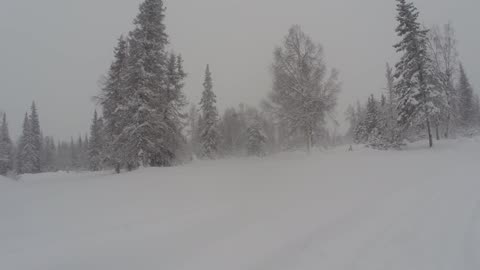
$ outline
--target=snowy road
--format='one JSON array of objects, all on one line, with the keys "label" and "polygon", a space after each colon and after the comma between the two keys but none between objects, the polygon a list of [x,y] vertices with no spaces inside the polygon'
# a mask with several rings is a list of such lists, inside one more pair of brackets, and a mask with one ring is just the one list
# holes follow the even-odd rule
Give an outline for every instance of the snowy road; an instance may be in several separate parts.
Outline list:
[{"label": "snowy road", "polygon": [[444,142],[431,151],[419,145],[402,152],[378,152],[362,149],[350,153],[340,149],[307,157],[301,154],[285,154],[265,160],[230,160],[194,163],[185,167],[164,169],[147,169],[123,175],[55,174],[28,176],[18,183],[0,179],[0,269],[30,270],[97,269],[129,270],[133,269],[232,270],[238,269],[267,270],[299,269],[390,270],[480,270],[480,139]]}]

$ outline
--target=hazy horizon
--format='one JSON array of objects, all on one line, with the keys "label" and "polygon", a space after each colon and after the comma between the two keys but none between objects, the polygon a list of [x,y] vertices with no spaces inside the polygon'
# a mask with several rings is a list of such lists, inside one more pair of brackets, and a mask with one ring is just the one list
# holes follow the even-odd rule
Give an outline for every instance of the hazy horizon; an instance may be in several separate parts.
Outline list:
[{"label": "hazy horizon", "polygon": [[[384,74],[386,61],[394,63],[396,55],[392,46],[398,39],[395,34],[395,1],[376,0],[367,2],[351,0],[347,1],[313,1],[239,0],[174,1],[166,0],[166,24],[171,43],[176,52],[183,55],[188,76],[185,91],[190,102],[198,103],[206,64],[210,64],[214,81],[214,90],[217,96],[219,110],[242,103],[256,105],[270,91],[271,79],[269,68],[274,47],[279,45],[292,24],[301,25],[303,30],[324,47],[327,65],[338,69],[343,86],[336,117],[343,123],[346,106],[358,99],[362,100],[371,93],[379,93],[385,84]],[[132,20],[138,12],[139,0],[132,1],[96,0],[72,1],[48,0],[40,1],[27,0],[23,1],[3,1],[0,10],[0,29],[4,42],[0,43],[0,54],[2,61],[0,69],[1,92],[0,111],[6,111],[13,139],[17,139],[25,112],[29,109],[32,100],[36,101],[44,134],[53,136],[57,139],[68,139],[88,132],[94,108],[91,98],[99,92],[98,81],[108,68],[112,59],[112,53],[118,37],[132,29]],[[474,88],[480,86],[477,64],[478,56],[476,49],[480,47],[480,38],[475,33],[476,25],[471,22],[480,6],[479,2],[466,0],[458,1],[414,0],[420,12],[421,21],[427,26],[452,22],[456,32],[460,56]]]}]

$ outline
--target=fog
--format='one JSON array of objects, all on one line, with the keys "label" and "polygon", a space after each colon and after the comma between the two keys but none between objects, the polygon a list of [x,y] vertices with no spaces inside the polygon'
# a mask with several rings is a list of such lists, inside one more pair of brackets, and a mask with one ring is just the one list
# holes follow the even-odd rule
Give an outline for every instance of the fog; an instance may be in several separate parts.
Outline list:
[{"label": "fog", "polygon": [[[219,110],[242,103],[256,105],[271,89],[270,67],[274,47],[280,43],[292,24],[297,24],[316,41],[324,45],[327,64],[340,70],[343,87],[336,116],[342,123],[346,106],[358,99],[363,99],[372,92],[379,93],[384,86],[385,62],[394,62],[396,55],[392,46],[397,40],[394,32],[395,24],[395,2],[382,0],[359,1],[355,0],[294,1],[264,0],[167,0],[167,28],[171,42],[177,53],[181,53],[185,60],[185,68],[189,75],[185,90],[190,102],[198,103],[201,91],[205,65],[210,64],[214,80],[214,90],[217,94]],[[18,136],[23,116],[33,100],[37,101],[42,129],[45,134],[65,139],[88,131],[94,107],[92,99],[99,91],[98,80],[106,71],[112,59],[112,51],[118,37],[133,28],[131,22],[137,13],[140,0],[84,0],[80,1],[48,0],[1,0],[0,8],[0,110],[7,113],[13,138]],[[480,2],[472,0],[415,0],[425,25],[453,23],[459,43],[460,58],[464,64],[474,87],[480,86],[478,71],[480,40],[477,29],[480,24],[476,13],[480,8]]]}]

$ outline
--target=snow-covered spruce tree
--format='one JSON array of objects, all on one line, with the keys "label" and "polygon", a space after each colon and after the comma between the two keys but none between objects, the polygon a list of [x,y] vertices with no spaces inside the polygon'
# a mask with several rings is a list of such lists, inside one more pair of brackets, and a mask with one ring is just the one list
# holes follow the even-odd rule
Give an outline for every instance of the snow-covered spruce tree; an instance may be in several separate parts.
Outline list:
[{"label": "snow-covered spruce tree", "polygon": [[330,115],[337,103],[337,97],[340,90],[340,85],[338,81],[338,74],[334,69],[329,76],[328,71],[323,59],[323,51],[321,46],[316,44],[303,32],[299,26],[293,26],[286,37],[282,46],[277,48],[274,53],[274,61],[272,65],[273,77],[273,90],[269,96],[270,104],[270,108],[277,116],[280,122],[285,123],[288,129],[290,134],[299,133],[303,134],[304,142],[308,153],[312,147],[315,132],[319,130],[325,122],[326,117]]},{"label": "snow-covered spruce tree", "polygon": [[348,119],[355,119],[351,120],[354,143],[363,143],[373,148],[383,150],[391,148],[398,148],[399,144],[396,139],[396,119],[391,116],[391,105],[388,97],[383,94],[380,102],[376,100],[374,96],[370,95],[364,108],[358,103],[356,111],[351,105],[348,111]]},{"label": "snow-covered spruce tree", "polygon": [[366,129],[365,121],[362,121],[355,127],[354,132],[354,143],[359,144],[363,144],[368,142],[369,135]]},{"label": "snow-covered spruce tree", "polygon": [[452,129],[456,127],[458,116],[458,95],[454,85],[455,75],[457,74],[458,58],[457,44],[453,28],[451,24],[446,24],[442,32],[437,25],[429,32],[429,53],[431,61],[431,65],[433,85],[439,90],[440,94],[436,99],[436,104],[439,108],[439,112],[435,116],[435,124],[437,140],[440,136],[439,126],[444,126],[444,137],[448,138]]},{"label": "snow-covered spruce tree", "polygon": [[368,100],[367,105],[366,117],[364,121],[365,131],[367,135],[367,141],[369,146],[376,149],[387,149],[391,146],[384,134],[386,126],[385,123],[385,119],[383,116],[383,112],[386,106],[386,99],[383,108],[375,99],[373,95],[371,95]]},{"label": "snow-covered spruce tree", "polygon": [[460,64],[460,75],[458,84],[459,102],[459,108],[460,122],[463,128],[468,129],[473,125],[475,116],[475,103],[473,89],[466,74],[465,70],[462,64]]},{"label": "snow-covered spruce tree", "polygon": [[139,166],[172,166],[177,158],[176,154],[179,146],[185,141],[182,135],[178,130],[181,125],[177,113],[181,110],[182,98],[181,92],[185,75],[181,69],[181,59],[176,61],[177,70],[174,77],[175,83],[171,82],[171,77],[168,73],[169,58],[166,49],[168,38],[165,31],[164,18],[165,9],[162,0],[145,0],[140,6],[140,12],[134,21],[135,29],[129,33],[129,44],[124,96],[128,98],[125,110],[125,114],[128,119],[118,139],[122,144],[122,158],[128,169],[132,169]]},{"label": "snow-covered spruce tree", "polygon": [[18,148],[17,159],[17,174],[35,173],[35,155],[36,155],[33,137],[32,133],[31,122],[26,112],[24,119],[22,133],[19,144]]},{"label": "snow-covered spruce tree", "polygon": [[379,121],[380,123],[379,116],[379,112],[377,106],[377,102],[372,94],[368,99],[367,104],[366,118],[365,119],[366,132],[370,135],[374,129],[379,127]]},{"label": "snow-covered spruce tree", "polygon": [[387,62],[385,75],[386,77],[386,95],[382,92],[380,103],[371,101],[375,101],[372,95],[367,102],[367,114],[372,115],[372,106],[376,103],[376,120],[375,118],[376,123],[374,127],[365,128],[362,130],[368,134],[363,137],[368,137],[369,145],[375,148],[383,150],[393,148],[398,149],[401,145],[397,123],[397,112],[396,108],[397,104],[397,98],[395,94],[395,86],[393,70]]},{"label": "snow-covered spruce tree", "polygon": [[366,126],[366,108],[361,105],[359,101],[357,101],[356,109],[355,110],[356,120],[356,124],[353,129],[353,142],[357,144],[366,143],[368,142],[368,134]]},{"label": "snow-covered spruce tree", "polygon": [[9,134],[8,125],[5,112],[3,115],[2,123],[0,127],[0,175],[6,176],[13,168],[13,145]]},{"label": "snow-covered spruce tree", "polygon": [[15,153],[15,160],[14,164],[15,172],[18,174],[22,174],[23,162],[22,151],[24,147],[25,141],[24,135],[26,131],[28,122],[28,113],[26,113],[24,117],[24,119],[22,127],[22,132],[18,140],[18,141]]},{"label": "snow-covered spruce tree", "polygon": [[103,114],[106,140],[105,161],[108,165],[115,167],[118,174],[121,167],[127,163],[125,155],[124,147],[128,138],[127,136],[121,136],[124,129],[128,124],[130,120],[128,113],[128,100],[126,84],[128,61],[128,41],[122,36],[118,39],[118,43],[114,50],[114,59],[111,65],[101,92],[99,99]]},{"label": "snow-covered spruce tree", "polygon": [[247,130],[247,155],[252,156],[262,157],[266,155],[265,149],[267,138],[262,128],[260,117],[258,115],[252,119],[250,124]]},{"label": "snow-covered spruce tree", "polygon": [[[184,81],[187,75],[183,68],[183,60],[181,56],[171,53],[167,61],[167,65],[165,97],[163,116],[164,117],[163,121],[166,126],[166,133],[163,154],[157,162],[158,165],[167,166],[186,158],[187,155],[185,150],[187,141],[182,132],[186,124],[187,114],[183,112],[188,103],[183,92],[184,85]],[[167,160],[163,160],[166,156]]]},{"label": "snow-covered spruce tree", "polygon": [[125,141],[124,147],[127,166],[129,170],[139,166],[154,166],[154,160],[162,149],[162,140],[166,135],[162,112],[165,100],[163,95],[166,78],[166,65],[167,57],[165,49],[168,42],[165,30],[163,1],[153,0],[146,0],[140,6],[140,11],[134,22],[135,28],[129,35],[129,54],[127,72],[126,90],[125,94],[128,98],[128,107],[126,113],[129,119],[121,134],[121,141]]},{"label": "snow-covered spruce tree", "polygon": [[438,109],[433,101],[439,92],[431,85],[430,62],[427,49],[427,44],[428,40],[427,36],[428,30],[422,29],[418,20],[419,13],[413,3],[407,3],[406,0],[398,0],[397,9],[398,13],[397,20],[400,23],[396,29],[397,35],[403,39],[393,46],[398,53],[402,53],[401,59],[396,65],[396,70],[395,77],[397,80],[395,87],[395,91],[398,98],[398,123],[404,132],[413,126],[423,125],[426,127],[430,147],[433,147],[433,143],[431,129],[431,115],[437,113]]},{"label": "snow-covered spruce tree", "polygon": [[36,107],[35,102],[33,102],[31,108],[31,112],[29,121],[31,126],[31,143],[33,147],[32,158],[33,165],[33,169],[32,173],[38,173],[42,172],[42,164],[41,159],[42,147],[42,143],[43,139],[40,127],[39,118]]},{"label": "snow-covered spruce tree", "polygon": [[202,115],[201,132],[200,137],[202,148],[202,158],[214,159],[218,157],[218,148],[220,140],[219,133],[217,129],[218,117],[218,112],[216,106],[216,96],[213,91],[213,83],[211,73],[208,64],[205,73],[205,79],[203,84],[204,88],[201,99],[200,104]]},{"label": "snow-covered spruce tree", "polygon": [[100,120],[98,117],[97,112],[95,110],[94,115],[90,129],[90,136],[88,154],[88,158],[89,162],[88,166],[91,171],[98,171],[102,169],[102,159],[103,145],[104,143],[101,124]]}]

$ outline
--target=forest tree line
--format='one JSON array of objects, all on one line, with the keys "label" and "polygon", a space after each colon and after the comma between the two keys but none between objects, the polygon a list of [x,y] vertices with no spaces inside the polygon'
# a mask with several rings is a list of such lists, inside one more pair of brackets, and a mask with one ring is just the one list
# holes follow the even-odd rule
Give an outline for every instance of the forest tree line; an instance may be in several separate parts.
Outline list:
[{"label": "forest tree line", "polygon": [[443,28],[435,26],[428,29],[419,23],[419,13],[413,3],[408,3],[404,0],[397,0],[397,17],[398,25],[396,32],[401,41],[393,46],[401,56],[398,63],[393,67],[387,64],[386,69],[386,85],[384,93],[379,97],[369,96],[366,102],[350,106],[346,113],[347,119],[350,123],[350,128],[347,135],[353,142],[365,144],[378,149],[398,148],[405,144],[405,140],[412,141],[424,138],[428,139],[430,147],[433,147],[434,139],[439,140],[449,138],[457,135],[470,136],[480,133],[480,100],[469,81],[466,70],[460,62],[454,28],[449,22]]},{"label": "forest tree line", "polygon": [[131,31],[119,37],[114,53],[114,58],[104,79],[101,90],[95,99],[101,111],[94,112],[89,133],[66,142],[56,142],[52,137],[43,136],[35,102],[25,116],[22,134],[15,144],[10,137],[5,113],[0,128],[0,174],[5,175],[11,172],[19,174],[66,170],[133,170],[140,167],[162,167],[179,165],[197,158],[214,159],[235,156],[263,156],[285,150],[335,145],[349,140],[379,149],[400,148],[406,141],[427,138],[432,147],[434,135],[437,139],[452,137],[456,134],[472,134],[480,124],[480,102],[468,80],[464,67],[460,63],[453,28],[449,23],[441,30],[438,26],[428,30],[419,23],[419,13],[413,4],[402,0],[397,0],[397,33],[400,41],[393,46],[400,56],[399,62],[392,67],[387,64],[385,93],[378,98],[371,95],[364,105],[360,102],[346,110],[350,128],[344,137],[327,127],[338,125],[334,115],[341,86],[338,70],[327,67],[322,46],[313,40],[296,25],[292,26],[280,45],[275,48],[271,68],[273,88],[258,108],[241,104],[237,107],[228,108],[222,113],[218,112],[213,70],[206,63],[201,100],[189,103],[183,91],[187,74],[183,67],[184,59],[174,49],[170,43],[164,22],[166,11],[162,0],[145,0],[140,6]]}]

